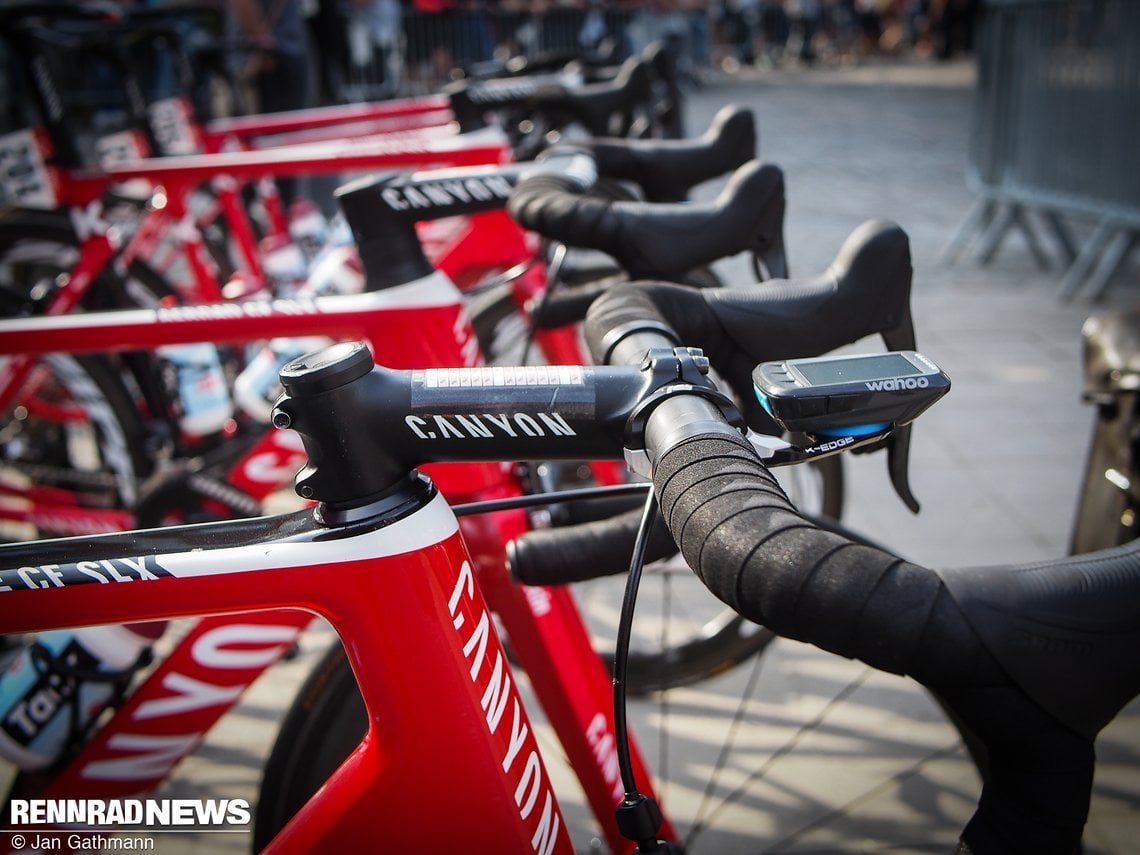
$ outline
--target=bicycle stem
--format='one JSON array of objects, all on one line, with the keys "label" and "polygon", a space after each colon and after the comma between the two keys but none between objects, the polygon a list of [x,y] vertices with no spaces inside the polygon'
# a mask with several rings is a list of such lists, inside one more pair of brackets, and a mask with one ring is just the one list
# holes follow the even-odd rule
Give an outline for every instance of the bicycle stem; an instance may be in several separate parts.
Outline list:
[{"label": "bicycle stem", "polygon": [[438,462],[573,459],[621,459],[625,447],[640,445],[645,415],[665,398],[680,391],[711,397],[730,405],[701,373],[695,356],[687,350],[655,350],[637,367],[585,367],[575,366],[431,369],[400,372],[376,366],[365,344],[338,344],[287,364],[280,374],[286,393],[274,409],[274,426],[295,429],[301,435],[310,461],[295,480],[298,495],[320,502],[331,515],[363,507],[404,481],[414,466]]}]

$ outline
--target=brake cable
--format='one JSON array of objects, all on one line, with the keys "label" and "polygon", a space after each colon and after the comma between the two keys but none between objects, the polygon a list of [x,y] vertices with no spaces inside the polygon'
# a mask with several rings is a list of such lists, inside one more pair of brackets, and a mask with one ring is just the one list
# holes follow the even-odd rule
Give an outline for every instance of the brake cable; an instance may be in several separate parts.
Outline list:
[{"label": "brake cable", "polygon": [[643,855],[650,853],[681,853],[673,843],[659,841],[657,834],[663,819],[660,809],[654,799],[639,792],[631,760],[631,752],[627,725],[625,684],[633,616],[648,545],[649,534],[657,517],[659,508],[655,491],[649,488],[634,545],[618,626],[613,673],[614,720],[618,766],[625,794],[622,802],[616,810],[617,825],[623,836],[637,844],[637,852]]},{"label": "brake cable", "polygon": [[560,281],[561,271],[568,253],[568,248],[566,244],[559,242],[554,245],[552,257],[547,269],[547,284],[538,304],[530,313],[529,323],[527,325],[526,336],[520,364],[526,365],[535,341],[538,320],[541,318],[553,292]]}]

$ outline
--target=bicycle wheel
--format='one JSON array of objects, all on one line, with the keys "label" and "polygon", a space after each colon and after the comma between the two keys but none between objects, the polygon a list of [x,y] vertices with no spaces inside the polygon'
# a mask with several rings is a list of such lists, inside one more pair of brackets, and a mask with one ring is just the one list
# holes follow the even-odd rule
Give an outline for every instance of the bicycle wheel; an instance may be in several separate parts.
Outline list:
[{"label": "bicycle wheel", "polygon": [[254,820],[253,851],[261,851],[361,741],[367,729],[367,714],[352,671],[342,646],[337,642],[330,647],[305,680],[282,722],[277,738],[265,766]]},{"label": "bicycle wheel", "polygon": [[149,469],[144,453],[146,428],[132,399],[114,366],[106,359],[56,354],[37,359],[14,405],[0,417],[0,467],[8,477],[9,487],[17,498],[32,496],[33,489],[42,497],[43,507],[37,506],[41,499],[31,498],[27,516],[35,528],[32,536],[66,536],[127,528],[132,518],[123,509],[130,509],[138,498],[138,485]]},{"label": "bicycle wheel", "polygon": [[[151,411],[159,411],[158,390],[144,354],[126,354],[119,358],[57,355],[39,358],[10,411],[0,421],[0,466],[22,482],[56,490],[47,511],[38,515],[37,536],[74,535],[121,528],[132,520],[128,512],[138,499],[138,485],[150,470],[145,441],[148,431],[132,388],[145,398]],[[10,209],[0,213],[0,315],[13,316],[38,313],[67,281],[68,273],[80,257],[80,244],[66,212]],[[82,309],[103,309],[152,305],[173,292],[163,278],[139,261],[122,278],[109,269],[102,270],[81,302]],[[18,497],[28,488],[19,486],[12,488]]]},{"label": "bicycle wheel", "polygon": [[[68,274],[80,256],[80,244],[66,212],[23,209],[9,209],[0,213],[0,316],[39,313],[57,289],[66,285]],[[136,259],[130,264],[126,277],[119,277],[107,267],[97,276],[80,304],[84,310],[150,307],[177,293],[158,272]]]}]

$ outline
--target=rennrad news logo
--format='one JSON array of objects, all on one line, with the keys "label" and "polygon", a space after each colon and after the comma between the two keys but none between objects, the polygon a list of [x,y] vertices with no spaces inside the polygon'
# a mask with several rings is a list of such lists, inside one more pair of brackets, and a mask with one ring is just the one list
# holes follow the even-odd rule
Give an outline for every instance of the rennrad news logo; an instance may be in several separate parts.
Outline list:
[{"label": "rennrad news logo", "polygon": [[252,821],[249,801],[242,799],[11,799],[9,820],[12,827],[34,826],[143,827],[169,827],[246,826]]}]

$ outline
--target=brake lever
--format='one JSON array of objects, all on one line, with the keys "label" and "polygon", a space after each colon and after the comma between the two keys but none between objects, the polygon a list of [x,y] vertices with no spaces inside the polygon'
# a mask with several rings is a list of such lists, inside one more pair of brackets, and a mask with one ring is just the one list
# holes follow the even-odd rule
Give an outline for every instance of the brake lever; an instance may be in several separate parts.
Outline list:
[{"label": "brake lever", "polygon": [[[907,424],[897,429],[886,441],[888,475],[892,485],[900,499],[912,513],[919,513],[920,506],[909,485],[909,454],[911,434],[911,425]],[[881,333],[881,337],[887,349],[894,351],[916,349],[916,336],[912,317],[908,307],[906,317],[893,329]]]}]

